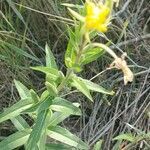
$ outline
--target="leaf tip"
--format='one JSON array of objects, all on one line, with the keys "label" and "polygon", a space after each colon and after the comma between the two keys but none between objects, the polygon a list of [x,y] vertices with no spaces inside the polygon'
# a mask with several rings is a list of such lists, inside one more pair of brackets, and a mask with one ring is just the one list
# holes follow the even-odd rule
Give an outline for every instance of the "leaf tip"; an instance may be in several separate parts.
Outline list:
[{"label": "leaf tip", "polygon": [[115,93],[116,92],[112,91],[111,90],[110,95],[114,95]]}]

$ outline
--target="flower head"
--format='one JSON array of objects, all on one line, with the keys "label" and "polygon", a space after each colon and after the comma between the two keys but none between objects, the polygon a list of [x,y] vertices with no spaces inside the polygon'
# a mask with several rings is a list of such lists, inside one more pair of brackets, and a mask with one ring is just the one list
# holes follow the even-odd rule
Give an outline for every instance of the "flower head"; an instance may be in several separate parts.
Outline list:
[{"label": "flower head", "polygon": [[124,53],[120,59],[119,57],[115,58],[115,59],[111,65],[110,66],[110,67],[114,67],[118,69],[121,69],[124,75],[124,82],[125,86],[128,82],[132,82],[134,77],[133,73],[132,72],[128,66],[125,60],[124,59],[126,55],[126,53]]},{"label": "flower head", "polygon": [[108,5],[100,3],[99,2],[96,6],[96,4],[92,2],[87,2],[86,9],[85,24],[85,25],[88,30],[92,30],[94,29],[101,32],[105,32],[107,31],[107,27],[109,23],[110,8],[106,6]]},{"label": "flower head", "polygon": [[100,3],[95,3],[87,0],[86,3],[86,16],[82,16],[76,12],[69,8],[68,9],[75,18],[76,18],[85,24],[85,27],[87,31],[92,30],[96,30],[101,32],[105,32],[107,31],[107,27],[110,21],[110,16],[111,8],[106,2],[105,4],[98,2]]}]

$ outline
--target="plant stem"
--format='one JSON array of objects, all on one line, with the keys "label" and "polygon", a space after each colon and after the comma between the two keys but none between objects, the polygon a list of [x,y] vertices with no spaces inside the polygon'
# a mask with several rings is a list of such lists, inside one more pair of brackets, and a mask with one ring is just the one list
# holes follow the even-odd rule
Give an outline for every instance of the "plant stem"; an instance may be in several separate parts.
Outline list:
[{"label": "plant stem", "polygon": [[[80,44],[79,46],[79,50],[77,54],[76,61],[75,59],[75,64],[78,64],[80,60],[82,53],[82,52],[84,48],[87,43],[87,40],[85,39],[85,35],[83,35],[82,40],[81,46]],[[70,68],[68,68],[67,71],[65,79],[61,82],[57,89],[58,91],[58,93],[63,89],[67,82],[73,72],[74,71]]]},{"label": "plant stem", "polygon": [[87,44],[87,39],[86,41],[85,35],[83,35],[82,40],[81,46],[80,44],[79,47],[79,51],[78,51],[76,59],[75,64],[78,64],[82,55],[83,50],[86,44]]}]

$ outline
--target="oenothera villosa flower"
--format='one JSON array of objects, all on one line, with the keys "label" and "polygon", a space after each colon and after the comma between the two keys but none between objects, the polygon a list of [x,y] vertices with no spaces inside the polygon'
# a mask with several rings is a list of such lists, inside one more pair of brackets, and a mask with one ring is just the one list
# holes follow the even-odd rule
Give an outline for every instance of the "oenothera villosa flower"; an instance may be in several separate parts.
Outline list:
[{"label": "oenothera villosa flower", "polygon": [[94,29],[100,32],[105,32],[107,31],[107,27],[109,23],[109,19],[110,9],[111,8],[107,7],[107,5],[100,3],[97,4],[97,5],[91,2],[88,2],[86,8],[86,14],[87,12],[85,19],[85,25],[88,30],[90,30]]},{"label": "oenothera villosa flower", "polygon": [[94,30],[96,30],[100,32],[106,32],[107,30],[107,26],[109,25],[110,21],[110,14],[111,10],[110,9],[107,5],[107,3],[103,3],[105,4],[101,3],[103,2],[95,3],[91,1],[86,1],[85,5],[86,9],[86,15],[84,16],[82,16],[76,12],[69,8],[68,8],[72,15],[79,20],[83,22],[84,22],[85,27],[87,31]]}]

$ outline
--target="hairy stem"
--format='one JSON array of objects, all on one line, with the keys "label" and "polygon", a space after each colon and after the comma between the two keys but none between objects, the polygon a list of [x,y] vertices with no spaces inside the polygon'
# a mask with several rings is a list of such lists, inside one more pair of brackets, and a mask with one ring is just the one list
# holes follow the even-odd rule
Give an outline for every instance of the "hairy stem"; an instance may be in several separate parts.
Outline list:
[{"label": "hairy stem", "polygon": [[[80,45],[79,44],[79,48],[75,62],[75,64],[78,64],[79,62],[84,48],[87,43],[87,41],[85,37],[85,35],[83,35],[81,39],[82,39],[82,41]],[[62,89],[63,89],[67,82],[73,72],[73,69],[72,68],[68,68],[67,71],[66,77],[65,78],[60,84],[57,89],[59,93]]]},{"label": "hairy stem", "polygon": [[79,46],[79,48],[76,59],[75,64],[78,64],[82,55],[82,53],[86,44],[87,44],[87,39],[86,41],[85,35],[83,35],[82,40],[82,42]]}]

